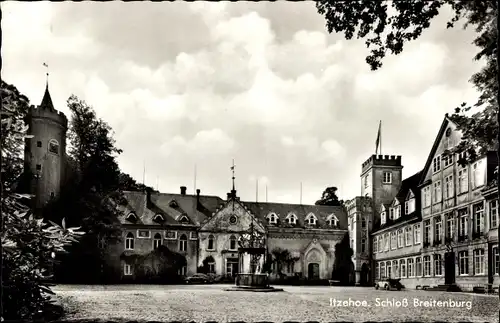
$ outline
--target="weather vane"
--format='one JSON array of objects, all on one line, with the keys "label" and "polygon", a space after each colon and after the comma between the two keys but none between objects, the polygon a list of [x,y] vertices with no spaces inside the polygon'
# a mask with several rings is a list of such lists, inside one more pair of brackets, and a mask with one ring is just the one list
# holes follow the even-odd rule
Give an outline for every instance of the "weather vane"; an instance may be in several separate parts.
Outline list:
[{"label": "weather vane", "polygon": [[48,87],[48,80],[49,74],[48,69],[48,65],[47,63],[43,63],[43,65],[46,69],[46,81]]}]

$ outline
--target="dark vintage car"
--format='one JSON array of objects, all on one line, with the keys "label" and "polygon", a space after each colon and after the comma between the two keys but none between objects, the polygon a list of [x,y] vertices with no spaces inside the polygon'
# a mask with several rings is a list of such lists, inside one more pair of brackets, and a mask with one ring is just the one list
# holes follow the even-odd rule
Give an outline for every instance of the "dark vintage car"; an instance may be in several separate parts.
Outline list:
[{"label": "dark vintage car", "polygon": [[213,280],[208,275],[200,273],[197,273],[193,275],[185,278],[184,281],[188,284],[205,284],[210,282]]},{"label": "dark vintage car", "polygon": [[375,284],[375,289],[380,289],[391,290],[395,289],[399,291],[400,290],[405,288],[404,285],[401,284],[400,279],[385,279],[383,280],[377,281]]}]

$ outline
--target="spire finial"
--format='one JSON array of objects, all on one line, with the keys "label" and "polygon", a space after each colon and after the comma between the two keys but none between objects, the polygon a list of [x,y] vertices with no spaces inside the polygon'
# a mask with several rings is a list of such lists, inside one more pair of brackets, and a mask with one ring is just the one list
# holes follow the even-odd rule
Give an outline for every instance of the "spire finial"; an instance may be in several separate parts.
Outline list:
[{"label": "spire finial", "polygon": [[48,80],[49,74],[48,69],[48,65],[47,63],[43,63],[43,65],[46,69],[46,87],[48,90]]},{"label": "spire finial", "polygon": [[232,190],[234,193],[235,189],[235,168],[234,159],[233,159],[231,168],[232,172]]}]

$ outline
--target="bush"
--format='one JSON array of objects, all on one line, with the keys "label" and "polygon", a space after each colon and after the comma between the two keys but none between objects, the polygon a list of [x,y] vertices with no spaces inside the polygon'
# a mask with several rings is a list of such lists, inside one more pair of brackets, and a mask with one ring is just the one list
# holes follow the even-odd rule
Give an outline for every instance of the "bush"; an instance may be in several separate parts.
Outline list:
[{"label": "bush", "polygon": [[29,196],[16,195],[3,196],[1,202],[4,224],[4,229],[2,233],[3,263],[2,270],[3,304],[2,320],[45,320],[57,311],[62,314],[61,308],[54,305],[50,295],[54,295],[50,288],[48,271],[52,268],[55,252],[65,252],[64,247],[76,241],[76,237],[84,233],[78,232],[78,228],[66,228],[64,219],[61,227],[54,223],[50,227],[41,219],[34,218],[29,209],[19,202],[21,198],[29,198]]}]

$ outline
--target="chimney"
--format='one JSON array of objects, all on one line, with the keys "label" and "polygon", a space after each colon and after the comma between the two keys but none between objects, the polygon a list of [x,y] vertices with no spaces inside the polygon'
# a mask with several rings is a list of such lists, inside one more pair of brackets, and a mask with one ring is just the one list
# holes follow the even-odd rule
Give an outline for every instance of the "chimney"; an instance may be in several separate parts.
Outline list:
[{"label": "chimney", "polygon": [[186,186],[182,186],[180,187],[181,195],[186,195]]},{"label": "chimney", "polygon": [[200,191],[201,193],[200,189],[197,189],[196,192],[197,197],[201,196],[200,195]]},{"label": "chimney", "polygon": [[146,188],[146,207],[149,208],[150,208],[152,204],[151,195],[152,189],[150,188]]},{"label": "chimney", "polygon": [[198,206],[200,202],[200,189],[196,189],[196,200]]}]

